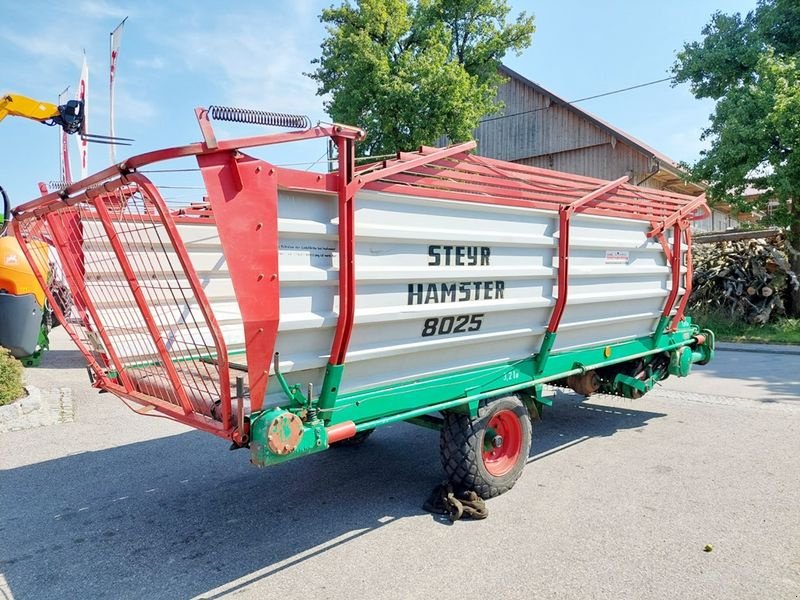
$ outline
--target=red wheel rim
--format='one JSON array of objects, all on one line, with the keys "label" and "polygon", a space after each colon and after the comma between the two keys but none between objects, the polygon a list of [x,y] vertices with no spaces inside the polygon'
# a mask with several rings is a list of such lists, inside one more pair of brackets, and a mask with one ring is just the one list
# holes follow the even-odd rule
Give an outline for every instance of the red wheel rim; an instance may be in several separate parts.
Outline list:
[{"label": "red wheel rim", "polygon": [[[512,470],[519,458],[522,446],[522,427],[518,417],[512,410],[504,409],[494,414],[490,420],[484,439],[482,457],[484,465],[489,474],[496,477],[502,476]],[[502,444],[497,448],[493,443],[497,436],[501,436]]]}]

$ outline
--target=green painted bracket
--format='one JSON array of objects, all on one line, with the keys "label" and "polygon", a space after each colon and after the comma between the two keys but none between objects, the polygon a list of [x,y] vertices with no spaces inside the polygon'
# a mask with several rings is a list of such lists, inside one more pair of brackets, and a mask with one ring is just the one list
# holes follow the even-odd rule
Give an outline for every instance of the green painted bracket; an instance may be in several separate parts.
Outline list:
[{"label": "green painted bracket", "polygon": [[321,389],[317,405],[321,413],[323,411],[323,420],[328,420],[327,414],[336,404],[344,371],[344,365],[337,365],[329,363],[326,368]]},{"label": "green painted bracket", "polygon": [[279,353],[276,352],[274,356],[274,374],[281,388],[286,396],[294,405],[307,406],[309,403],[308,399],[302,394],[301,387],[298,383],[290,386],[279,369]]},{"label": "green painted bracket", "polygon": [[668,369],[669,374],[684,378],[690,374],[693,362],[693,352],[689,346],[684,346],[670,352],[670,361]]},{"label": "green painted bracket", "polygon": [[701,332],[705,337],[705,344],[698,344],[694,349],[692,355],[692,361],[702,366],[708,364],[713,359],[715,354],[716,339],[715,332],[705,329]]},{"label": "green painted bracket", "polygon": [[655,344],[659,343],[663,335],[670,320],[670,316],[661,316],[657,324],[654,332],[653,337]]},{"label": "green painted bracket", "polygon": [[640,396],[651,390],[659,380],[656,376],[652,376],[644,380],[639,379],[620,373],[615,376],[613,387],[626,398],[637,398],[636,392]]},{"label": "green painted bracket", "polygon": [[285,454],[277,454],[270,450],[268,438],[270,424],[272,424],[275,418],[288,412],[279,408],[251,414],[250,425],[251,442],[250,440],[251,463],[260,466],[268,466],[282,463],[295,458],[323,451],[329,447],[327,433],[323,424],[319,421],[304,425],[300,439],[292,452]]},{"label": "green painted bracket", "polygon": [[534,372],[538,375],[544,371],[554,344],[556,337],[556,333],[547,331],[542,342],[539,352],[536,355],[534,361]]},{"label": "green painted bracket", "polygon": [[537,384],[532,387],[520,391],[519,395],[528,410],[532,420],[541,420],[545,406],[552,406],[552,400],[543,396],[543,384]]}]

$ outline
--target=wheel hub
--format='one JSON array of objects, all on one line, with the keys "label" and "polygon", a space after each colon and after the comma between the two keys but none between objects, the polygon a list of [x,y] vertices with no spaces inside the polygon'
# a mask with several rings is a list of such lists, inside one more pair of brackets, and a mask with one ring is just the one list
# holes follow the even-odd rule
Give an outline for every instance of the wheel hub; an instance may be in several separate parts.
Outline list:
[{"label": "wheel hub", "polygon": [[501,476],[512,470],[519,459],[522,446],[522,429],[517,415],[512,410],[500,410],[491,417],[484,438],[484,449],[482,453],[482,457],[485,468],[492,476]]}]

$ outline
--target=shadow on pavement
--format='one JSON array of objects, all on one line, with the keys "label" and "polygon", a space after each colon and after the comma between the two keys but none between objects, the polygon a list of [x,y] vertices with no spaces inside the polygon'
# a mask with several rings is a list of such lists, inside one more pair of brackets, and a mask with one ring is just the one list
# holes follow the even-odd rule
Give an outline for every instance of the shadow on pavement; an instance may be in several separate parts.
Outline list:
[{"label": "shadow on pavement", "polygon": [[[443,478],[438,456],[438,432],[402,424],[381,429],[360,448],[335,450],[260,471],[249,465],[245,451],[227,452],[225,442],[196,431],[94,452],[83,453],[0,472],[0,568],[15,598],[157,598],[216,597],[208,591],[227,584],[227,594],[404,517],[422,515],[421,505],[431,489]],[[608,407],[561,393],[543,421],[534,426],[533,463],[590,438],[613,435],[618,430],[642,427],[664,414]]]},{"label": "shadow on pavement", "polygon": [[78,349],[52,349],[45,352],[42,358],[41,366],[35,368],[45,370],[52,369],[76,368],[82,370],[86,370],[87,363],[84,357]]}]

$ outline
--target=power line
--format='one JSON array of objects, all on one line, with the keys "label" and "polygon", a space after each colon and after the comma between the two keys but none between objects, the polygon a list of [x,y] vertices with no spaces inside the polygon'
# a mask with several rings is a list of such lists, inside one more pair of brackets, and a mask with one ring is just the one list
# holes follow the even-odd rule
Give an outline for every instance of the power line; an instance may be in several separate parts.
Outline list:
[{"label": "power line", "polygon": [[[660,79],[615,90],[594,95],[581,98],[566,102],[570,105],[580,102],[616,94],[669,81],[673,78],[670,77]],[[481,120],[479,123],[484,123],[507,118],[523,115],[545,110],[550,107],[548,106],[506,115],[501,115]]]}]

